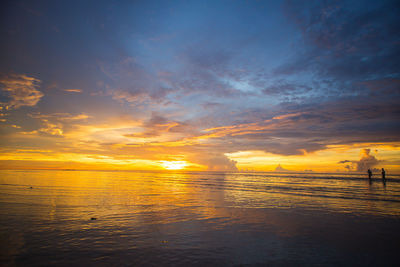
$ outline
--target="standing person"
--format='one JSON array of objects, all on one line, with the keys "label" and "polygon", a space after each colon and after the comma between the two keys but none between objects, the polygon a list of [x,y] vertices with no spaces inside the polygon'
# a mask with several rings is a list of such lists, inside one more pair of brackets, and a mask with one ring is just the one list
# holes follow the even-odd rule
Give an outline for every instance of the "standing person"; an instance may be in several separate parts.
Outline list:
[{"label": "standing person", "polygon": [[367,172],[368,172],[368,177],[370,180],[372,176],[372,172],[369,168]]},{"label": "standing person", "polygon": [[382,170],[382,179],[385,180],[385,171],[383,167]]}]

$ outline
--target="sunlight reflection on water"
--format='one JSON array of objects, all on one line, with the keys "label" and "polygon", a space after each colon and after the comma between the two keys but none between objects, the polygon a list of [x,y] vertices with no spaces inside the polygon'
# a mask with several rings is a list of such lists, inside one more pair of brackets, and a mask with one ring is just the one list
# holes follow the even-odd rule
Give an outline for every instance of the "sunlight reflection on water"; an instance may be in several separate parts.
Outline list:
[{"label": "sunlight reflection on water", "polygon": [[[98,265],[222,265],[249,264],[290,265],[340,264],[345,265],[378,263],[394,261],[398,233],[400,209],[400,181],[398,176],[389,176],[385,186],[379,178],[370,182],[360,175],[326,174],[228,173],[162,173],[140,172],[64,171],[0,171],[0,204],[1,262],[6,265],[66,265],[75,264]],[[382,249],[377,249],[377,245],[382,245]]]}]

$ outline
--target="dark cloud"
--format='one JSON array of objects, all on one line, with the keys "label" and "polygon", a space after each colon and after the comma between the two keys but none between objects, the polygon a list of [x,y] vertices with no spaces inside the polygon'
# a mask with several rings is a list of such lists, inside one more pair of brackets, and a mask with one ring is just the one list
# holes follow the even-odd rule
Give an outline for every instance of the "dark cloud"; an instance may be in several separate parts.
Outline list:
[{"label": "dark cloud", "polygon": [[204,109],[208,110],[212,110],[220,108],[223,106],[222,104],[214,102],[206,102],[202,104],[201,104]]},{"label": "dark cloud", "polygon": [[386,78],[382,79],[376,79],[360,82],[360,86],[363,86],[367,88],[371,91],[371,95],[378,96],[383,94],[386,95],[390,95],[391,97],[396,96],[394,97],[399,97],[400,93],[400,79]]},{"label": "dark cloud", "polygon": [[326,79],[335,81],[337,88],[334,89],[340,92],[349,91],[356,92],[352,82],[361,82],[373,79],[384,79],[390,77],[399,77],[400,63],[399,59],[400,55],[399,41],[400,31],[398,26],[400,22],[400,7],[397,1],[370,2],[366,5],[356,1],[319,1],[309,2],[287,1],[285,7],[289,19],[295,23],[302,33],[302,40],[297,42],[295,56],[285,64],[275,70],[275,75],[296,75],[300,73],[308,72],[318,79]]},{"label": "dark cloud", "polygon": [[[246,112],[242,114],[251,121],[243,123],[238,122],[222,127],[211,129],[210,135],[218,136],[213,142],[225,147],[228,151],[251,150],[264,150],[271,153],[287,155],[297,155],[325,149],[328,144],[346,144],[368,142],[379,142],[383,140],[387,142],[396,142],[400,141],[398,134],[400,127],[397,120],[400,115],[400,109],[396,99],[361,97],[334,98],[330,101],[320,102],[316,99],[307,103],[288,103],[277,106],[274,112],[269,111],[261,112],[257,110],[253,113]],[[241,114],[236,114],[235,118],[239,120]]]},{"label": "dark cloud", "polygon": [[312,89],[310,86],[295,84],[282,80],[274,82],[274,85],[270,86],[267,87],[262,90],[263,93],[267,95],[286,95],[294,96],[307,93],[311,91]]},{"label": "dark cloud", "polygon": [[124,137],[141,137],[139,138],[157,137],[166,133],[183,133],[190,134],[190,131],[192,131],[192,127],[188,124],[184,122],[180,122],[171,120],[161,115],[156,112],[153,112],[150,118],[141,125],[144,130],[143,132],[134,133],[130,134],[125,134]]}]

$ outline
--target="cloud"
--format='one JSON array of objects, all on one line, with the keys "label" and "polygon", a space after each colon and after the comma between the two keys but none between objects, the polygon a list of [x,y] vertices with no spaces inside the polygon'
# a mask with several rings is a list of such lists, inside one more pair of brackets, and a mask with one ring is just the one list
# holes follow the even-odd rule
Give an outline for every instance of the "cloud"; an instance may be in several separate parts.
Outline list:
[{"label": "cloud", "polygon": [[381,162],[374,156],[369,153],[371,153],[371,149],[366,148],[361,150],[360,155],[361,153],[361,157],[360,160],[356,161],[345,160],[337,162],[340,164],[347,163],[352,163],[351,165],[347,165],[344,167],[350,171],[355,170],[359,172],[365,172],[369,169],[372,169]]},{"label": "cloud", "polygon": [[143,92],[139,91],[121,90],[113,90],[109,91],[110,96],[111,95],[114,100],[117,100],[122,103],[127,102],[132,104],[133,105],[138,105],[143,104],[151,99],[148,93],[144,91]]},{"label": "cloud", "polygon": [[275,169],[276,172],[287,172],[290,171],[284,168],[279,164],[278,165]]},{"label": "cloud", "polygon": [[[202,130],[195,138],[200,141],[211,143],[225,149],[224,153],[235,151],[260,150],[276,154],[289,155],[299,155],[325,149],[328,144],[338,144],[367,143],[383,141],[394,142],[400,141],[398,133],[399,129],[398,118],[400,111],[397,99],[384,96],[374,98],[366,97],[343,97],[321,102],[319,98],[311,99],[304,103],[283,103],[273,109],[249,109],[233,115],[235,119],[231,123]],[[219,112],[214,112],[213,117],[219,116]],[[195,120],[192,125],[199,125]]]},{"label": "cloud", "polygon": [[313,79],[319,78],[330,79],[343,84],[336,89],[341,91],[352,90],[350,86],[344,86],[345,82],[366,80],[378,77],[398,77],[398,71],[400,64],[398,60],[398,40],[400,19],[397,1],[386,1],[370,3],[372,5],[364,5],[360,2],[350,1],[317,1],[313,2],[307,1],[286,1],[285,11],[290,21],[296,25],[302,34],[300,40],[296,40],[296,52],[294,57],[276,70],[275,74],[286,75],[295,75],[302,73],[309,72],[313,74]]},{"label": "cloud", "polygon": [[190,135],[194,130],[192,126],[187,123],[183,122],[176,121],[170,120],[156,112],[152,112],[151,117],[146,121],[142,123],[141,128],[143,128],[143,131],[129,134],[124,134],[125,137],[142,138],[148,138],[160,136],[164,134],[176,135],[180,135],[184,133]]},{"label": "cloud", "polygon": [[78,93],[82,93],[82,90],[80,89],[64,89],[63,91],[67,92]]},{"label": "cloud", "polygon": [[[399,142],[400,93],[398,49],[399,23],[398,9],[388,2],[375,1],[365,5],[349,1],[332,2],[328,1],[298,1],[288,3],[286,7],[288,17],[295,27],[287,27],[282,23],[282,29],[273,29],[276,35],[268,31],[269,19],[259,21],[252,11],[250,20],[235,16],[235,21],[244,28],[233,28],[227,23],[227,28],[216,28],[205,35],[198,32],[181,34],[166,42],[148,42],[146,48],[139,39],[159,35],[153,32],[142,35],[136,28],[127,35],[106,25],[108,36],[103,48],[114,55],[101,55],[99,64],[103,77],[93,68],[70,69],[71,58],[51,75],[42,74],[51,79],[43,82],[50,84],[56,79],[60,89],[46,99],[45,112],[59,112],[64,109],[77,113],[32,114],[33,122],[23,119],[22,109],[16,114],[14,124],[21,125],[23,130],[48,140],[48,135],[66,137],[57,139],[57,144],[65,142],[64,149],[97,150],[101,153],[118,157],[133,157],[160,160],[170,157],[174,160],[181,160],[186,154],[194,162],[205,165],[211,170],[236,170],[236,163],[224,155],[236,151],[259,150],[281,155],[303,155],[324,149],[330,145],[378,142]],[[4,88],[20,87],[25,89],[4,90],[9,109],[36,105],[43,95],[39,90],[40,80],[21,75],[12,75],[7,78],[20,83],[1,83]],[[136,124],[129,122],[119,126],[113,120],[105,121],[117,113],[129,114],[137,119]],[[373,161],[367,156],[358,163],[346,160],[340,163],[357,168]],[[72,102],[63,102],[59,98],[66,94],[80,95]],[[121,43],[123,36],[132,36],[129,48]],[[244,21],[256,21],[255,25],[250,32]],[[92,97],[75,88],[91,88]],[[287,47],[288,43],[282,39],[293,40],[293,48]],[[260,8],[260,18],[269,18]],[[119,18],[112,19],[111,12],[108,21],[118,22]],[[92,117],[80,111],[91,110]],[[209,24],[219,24],[206,18]],[[280,14],[276,13],[273,17],[279,18]],[[22,95],[19,99],[11,96]]]},{"label": "cloud", "polygon": [[400,79],[384,78],[382,79],[374,79],[361,82],[360,83],[361,86],[364,86],[370,89],[371,93],[375,95],[385,94],[393,96],[399,95],[400,93]]},{"label": "cloud", "polygon": [[274,84],[263,89],[262,92],[267,95],[274,95],[291,96],[295,96],[302,95],[311,91],[313,89],[309,86],[296,84],[288,81],[282,80],[278,80],[280,81],[275,81]]},{"label": "cloud", "polygon": [[363,149],[361,152],[361,158],[357,163],[356,161],[357,167],[357,171],[362,172],[364,172],[372,168],[378,164],[380,162],[372,155],[370,155],[371,150],[369,149]]},{"label": "cloud", "polygon": [[238,171],[237,165],[236,167],[237,162],[228,158],[226,155],[218,153],[212,153],[206,152],[208,153],[198,153],[190,156],[189,159],[191,162],[207,166],[207,170],[212,171]]},{"label": "cloud", "polygon": [[106,85],[108,95],[111,95],[113,99],[123,102],[127,102],[134,106],[149,103],[167,103],[166,95],[174,91],[174,89],[165,87],[159,80],[159,79],[144,67],[137,62],[133,57],[127,57],[113,64],[100,64],[100,67],[104,74],[106,74],[110,80]]},{"label": "cloud", "polygon": [[206,103],[202,103],[201,105],[204,109],[209,110],[214,110],[222,108],[223,104],[215,102],[204,102]]},{"label": "cloud", "polygon": [[93,117],[83,113],[74,115],[69,113],[57,113],[43,114],[39,112],[35,112],[33,113],[28,113],[27,115],[32,118],[40,120],[41,127],[35,130],[26,132],[19,132],[22,134],[33,134],[35,135],[39,133],[54,136],[64,136],[65,132],[69,132],[75,130],[76,125]]},{"label": "cloud", "polygon": [[238,70],[238,63],[232,64],[232,60],[237,53],[230,52],[226,49],[221,49],[205,43],[209,41],[204,40],[193,43],[180,52],[178,56],[178,61],[181,66],[179,70],[175,72],[163,72],[159,75],[159,79],[164,83],[167,88],[171,88],[175,92],[179,91],[184,96],[198,94],[207,99],[211,99],[211,102],[215,102],[215,98],[234,98],[243,95],[248,95],[251,93],[240,90],[240,86],[233,82],[240,82],[240,79],[243,75],[242,70]]},{"label": "cloud", "polygon": [[62,117],[59,117],[59,120],[70,121],[74,121],[85,120],[92,117],[90,116],[82,113],[82,114],[75,115],[65,114],[67,116]]},{"label": "cloud", "polygon": [[56,124],[52,123],[45,119],[43,119],[42,122],[45,125],[37,131],[39,132],[50,135],[55,136],[63,136],[63,125],[59,123]]},{"label": "cloud", "polygon": [[8,74],[0,76],[0,80],[1,88],[6,94],[8,99],[4,102],[2,101],[1,105],[7,109],[17,109],[22,106],[35,106],[38,102],[44,95],[41,91],[37,90],[37,86],[42,82],[38,79],[21,74]]},{"label": "cloud", "polygon": [[28,116],[32,118],[39,119],[49,119],[63,121],[74,121],[85,120],[92,117],[84,113],[79,114],[75,115],[68,113],[59,113],[43,114],[39,112],[34,112],[36,113],[29,113]]},{"label": "cloud", "polygon": [[[142,131],[125,134],[125,137],[152,138],[144,141],[149,148],[156,149],[159,154],[167,154],[171,152],[178,154],[196,153],[210,160],[209,162],[197,160],[198,164],[208,165],[210,169],[214,169],[211,158],[203,149],[217,154],[219,159],[224,158],[224,153],[230,153],[238,151],[260,150],[275,154],[286,155],[302,155],[324,149],[329,145],[380,142],[384,135],[385,141],[392,142],[399,141],[397,118],[400,114],[400,110],[396,99],[377,98],[343,97],[320,102],[318,98],[312,99],[304,103],[283,103],[271,109],[248,109],[234,114],[231,122],[214,127],[205,128],[209,125],[216,125],[218,120],[224,122],[229,115],[223,110],[217,110],[208,117],[192,117],[189,123],[167,118],[164,114],[153,112],[150,118],[141,124]],[[221,160],[223,166],[229,166],[229,162]],[[196,160],[196,156],[190,159]]]}]

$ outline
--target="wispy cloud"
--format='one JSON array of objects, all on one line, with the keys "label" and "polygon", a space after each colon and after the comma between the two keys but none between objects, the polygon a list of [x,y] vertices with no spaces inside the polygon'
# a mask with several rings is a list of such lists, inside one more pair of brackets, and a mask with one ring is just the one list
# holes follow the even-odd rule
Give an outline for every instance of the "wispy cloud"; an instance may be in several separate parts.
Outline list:
[{"label": "wispy cloud", "polygon": [[62,136],[63,134],[63,125],[59,123],[56,124],[52,123],[45,119],[43,119],[42,122],[45,125],[37,131],[46,134],[48,134],[54,136]]},{"label": "wispy cloud", "polygon": [[36,113],[29,113],[28,116],[32,118],[39,119],[52,119],[64,121],[74,121],[85,120],[89,118],[91,118],[92,117],[84,113],[74,115],[69,113],[59,113],[43,114],[39,112],[34,112]]},{"label": "wispy cloud", "polygon": [[37,89],[41,81],[38,79],[22,74],[4,74],[0,76],[0,82],[2,91],[6,93],[6,97],[5,101],[3,100],[1,104],[3,108],[8,109],[17,109],[22,106],[35,106],[44,95],[42,92]]},{"label": "wispy cloud", "polygon": [[80,89],[64,89],[63,91],[67,92],[76,93],[82,93],[82,90]]}]

